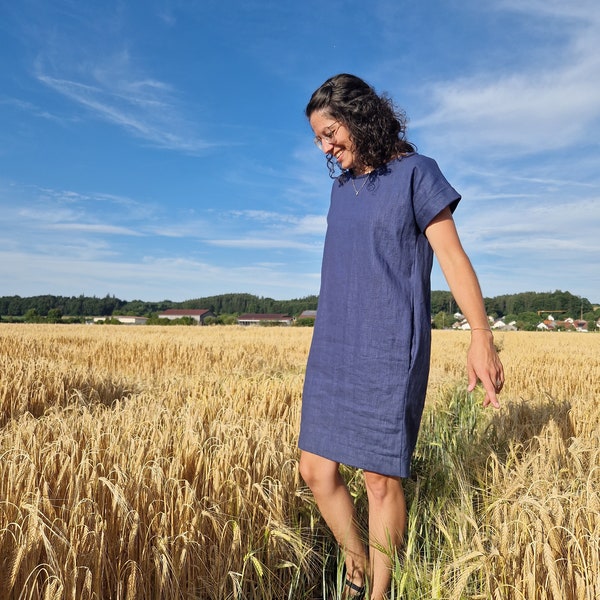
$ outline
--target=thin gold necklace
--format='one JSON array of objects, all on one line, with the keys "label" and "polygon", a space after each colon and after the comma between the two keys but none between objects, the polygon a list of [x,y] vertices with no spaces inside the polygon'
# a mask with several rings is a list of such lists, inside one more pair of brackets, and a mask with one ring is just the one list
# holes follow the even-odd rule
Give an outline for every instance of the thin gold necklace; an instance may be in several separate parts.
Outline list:
[{"label": "thin gold necklace", "polygon": [[355,185],[354,178],[355,180],[354,175],[351,179],[352,185],[355,192],[355,196],[358,196],[359,194],[362,190],[369,179],[371,174],[367,174],[361,186],[357,189]]}]

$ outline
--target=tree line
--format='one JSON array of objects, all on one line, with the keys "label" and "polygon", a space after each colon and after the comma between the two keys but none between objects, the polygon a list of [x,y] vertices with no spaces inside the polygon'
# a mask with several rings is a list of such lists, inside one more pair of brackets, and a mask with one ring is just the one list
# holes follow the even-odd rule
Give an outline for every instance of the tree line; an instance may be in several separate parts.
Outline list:
[{"label": "tree line", "polygon": [[[549,312],[558,311],[563,311],[573,318],[580,317],[582,313],[593,312],[594,306],[588,299],[574,295],[567,291],[557,290],[553,292],[527,292],[493,297],[484,299],[487,314],[500,318],[510,315],[516,315],[531,312],[545,311]],[[443,311],[451,314],[459,310],[450,292],[442,291],[432,291],[431,308],[433,314]]]},{"label": "tree line", "polygon": [[[574,295],[567,291],[557,290],[553,292],[528,292],[484,298],[486,313],[490,316],[504,320],[507,324],[514,321],[518,330],[534,330],[540,322],[551,314],[556,320],[562,320],[569,317],[586,321],[590,330],[595,329],[595,324],[600,316],[600,311],[594,309],[594,305],[586,298]],[[450,292],[434,291],[432,295],[431,304],[434,326],[439,328],[450,326],[453,321],[453,314],[460,311]]]},{"label": "tree line", "polygon": [[[277,300],[245,293],[231,293],[191,299],[181,302],[169,301],[151,302],[140,300],[126,301],[109,294],[103,297],[42,295],[29,297],[11,296],[0,297],[0,318],[22,317],[28,314],[56,320],[65,317],[78,317],[128,315],[152,317],[169,308],[209,309],[216,315],[237,315],[245,313],[281,313],[297,316],[305,310],[317,310],[318,295],[288,300]],[[503,295],[484,299],[487,314],[498,318],[528,316],[531,320],[543,318],[537,311],[558,312],[554,316],[558,318],[562,315],[577,318],[593,318],[594,308],[589,300],[572,294],[567,291],[557,290],[553,292],[528,292]],[[442,313],[451,316],[460,309],[449,291],[433,291],[431,295],[431,315]]]},{"label": "tree line", "polygon": [[61,315],[65,317],[109,317],[115,315],[126,315],[151,317],[170,308],[185,309],[207,309],[216,314],[271,313],[283,313],[296,316],[305,310],[313,310],[317,308],[318,297],[314,295],[292,300],[276,300],[245,293],[230,293],[187,300],[182,302],[175,302],[168,300],[157,302],[149,302],[141,300],[125,301],[110,295],[102,297],[80,295],[68,297],[64,296],[44,295],[28,297],[14,296],[0,297],[0,317],[23,317],[28,313],[44,317]]}]

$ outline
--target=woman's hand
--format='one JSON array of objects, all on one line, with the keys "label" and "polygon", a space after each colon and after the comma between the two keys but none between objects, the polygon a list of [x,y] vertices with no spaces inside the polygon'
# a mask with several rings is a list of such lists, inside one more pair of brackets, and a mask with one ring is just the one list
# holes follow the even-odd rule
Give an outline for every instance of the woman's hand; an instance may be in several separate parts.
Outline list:
[{"label": "woman's hand", "polygon": [[483,406],[487,408],[490,404],[495,408],[500,408],[497,396],[504,384],[504,370],[495,347],[492,332],[488,329],[477,329],[471,331],[471,343],[467,355],[468,385],[468,391],[471,392],[476,386],[479,379],[485,391]]}]

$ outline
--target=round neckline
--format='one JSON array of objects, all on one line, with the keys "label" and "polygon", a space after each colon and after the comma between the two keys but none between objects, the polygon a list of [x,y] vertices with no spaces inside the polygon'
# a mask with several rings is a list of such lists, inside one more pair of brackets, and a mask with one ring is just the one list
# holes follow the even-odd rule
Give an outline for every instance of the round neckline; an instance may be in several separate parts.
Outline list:
[{"label": "round neckline", "polygon": [[402,154],[393,158],[379,167],[373,169],[367,173],[364,174],[356,175],[353,173],[349,176],[355,180],[359,180],[363,178],[368,177],[375,173],[380,169],[393,163],[393,162],[400,161],[403,159],[416,154],[414,151],[409,153]]}]

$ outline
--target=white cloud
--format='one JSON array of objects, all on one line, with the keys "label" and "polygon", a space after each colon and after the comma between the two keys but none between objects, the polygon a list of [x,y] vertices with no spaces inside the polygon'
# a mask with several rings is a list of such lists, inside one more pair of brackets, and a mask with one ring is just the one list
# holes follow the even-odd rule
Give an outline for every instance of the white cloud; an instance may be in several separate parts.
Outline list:
[{"label": "white cloud", "polygon": [[569,67],[559,72],[547,73],[532,77],[520,74],[496,81],[483,81],[476,77],[438,85],[431,93],[437,105],[432,114],[415,123],[416,128],[443,129],[445,138],[456,136],[458,145],[469,147],[488,147],[497,153],[500,148],[506,154],[527,153],[566,148],[576,143],[589,134],[589,128],[596,125],[600,115],[600,64],[589,64]]},{"label": "white cloud", "polygon": [[311,234],[324,237],[327,225],[326,220],[326,215],[306,215],[297,222],[296,233],[303,235]]},{"label": "white cloud", "polygon": [[598,301],[598,291],[600,287],[600,272],[595,267],[600,251],[600,239],[594,217],[600,205],[600,195],[566,199],[558,206],[542,202],[526,203],[519,200],[513,200],[491,210],[480,207],[476,201],[467,202],[456,218],[462,241],[481,279],[484,292],[487,296],[530,290],[543,291],[557,289],[567,289],[585,296],[592,301]]},{"label": "white cloud", "polygon": [[596,0],[577,0],[577,2],[566,2],[563,0],[498,0],[496,8],[500,10],[509,10],[526,13],[530,14],[537,17],[546,16],[555,17],[563,19],[568,18],[592,23],[600,20],[600,11]]},{"label": "white cloud", "polygon": [[145,234],[132,229],[115,225],[104,224],[74,223],[55,223],[57,224],[48,225],[47,229],[50,230],[76,232],[114,235],[141,236]]},{"label": "white cloud", "polygon": [[255,290],[257,281],[261,281],[260,294],[279,299],[288,299],[318,292],[319,273],[314,271],[290,270],[288,266],[275,263],[249,263],[238,266],[222,267],[216,264],[180,258],[159,259],[148,255],[143,261],[126,261],[80,260],[64,256],[0,251],[0,278],[12,282],[12,292],[24,296],[31,296],[40,294],[104,296],[107,292],[125,300],[141,298],[147,301],[167,299],[180,301],[195,297],[232,292]]},{"label": "white cloud", "polygon": [[213,145],[193,134],[194,126],[184,118],[175,98],[175,94],[170,84],[138,74],[127,53],[123,52],[100,60],[91,66],[75,64],[60,68],[52,67],[57,73],[49,74],[48,60],[40,58],[36,66],[38,80],[50,88],[86,109],[96,117],[114,124],[124,129],[134,136],[159,147],[194,154]]},{"label": "white cloud", "polygon": [[174,220],[168,223],[163,220],[157,225],[152,223],[146,223],[145,230],[150,234],[164,237],[177,239],[194,238],[201,238],[210,235],[214,235],[215,226],[207,219],[196,219]]},{"label": "white cloud", "polygon": [[237,210],[229,211],[229,214],[235,217],[239,217],[257,221],[271,223],[275,222],[280,223],[284,222],[288,223],[294,220],[294,217],[290,215],[286,215],[271,211],[246,209],[248,210]]},{"label": "white cloud", "polygon": [[266,224],[269,228],[281,230],[283,227],[291,235],[314,235],[323,236],[326,228],[326,216],[310,214],[301,215],[285,213],[279,213],[271,211],[245,210],[230,211],[230,214],[237,218],[245,218],[252,222],[255,221]]},{"label": "white cloud", "polygon": [[[555,17],[567,13],[573,18],[563,23],[562,45],[552,47],[540,65],[539,59],[508,73],[497,65],[490,65],[490,72],[478,72],[453,79],[435,83],[425,89],[424,94],[432,102],[432,112],[411,122],[411,127],[424,130],[426,138],[430,134],[442,145],[453,139],[453,147],[470,148],[485,148],[493,154],[507,154],[532,153],[565,148],[579,143],[589,136],[590,128],[598,129],[600,121],[600,5],[594,4],[591,10],[582,10],[554,2],[549,4],[534,1],[518,3],[518,10],[536,13],[528,18]],[[517,8],[516,3],[506,2],[501,5],[505,8]]]},{"label": "white cloud", "polygon": [[217,239],[205,240],[205,243],[214,246],[226,248],[251,249],[291,249],[307,251],[322,251],[322,245],[287,239],[278,238],[270,239],[266,238],[246,237],[248,238],[226,239]]},{"label": "white cloud", "polygon": [[[195,296],[249,290],[279,298],[287,298],[317,292],[324,217],[319,215],[299,215],[263,210],[218,211],[211,209],[202,214],[197,210],[176,213],[156,207],[141,207],[138,201],[129,197],[94,192],[86,193],[12,184],[0,189],[0,202],[4,216],[0,242],[0,280],[11,282],[11,291],[23,295],[50,293],[61,295],[114,293],[120,297],[152,299],[167,298],[181,300]],[[164,238],[177,239],[175,247]]]},{"label": "white cloud", "polygon": [[[3,207],[4,223],[10,226],[13,231],[20,231],[21,235],[14,241],[25,245],[47,243],[54,232],[76,234],[116,235],[140,237],[146,235],[141,224],[143,217],[147,217],[153,212],[148,207],[140,209],[139,204],[129,198],[105,194],[84,194],[66,190],[56,190],[45,188],[13,186],[10,190],[2,190],[4,197],[0,197],[0,203]],[[61,235],[55,238],[55,244],[60,245],[75,242],[73,235],[66,239]],[[135,223],[137,227],[128,226],[123,223]],[[117,210],[112,210],[111,205],[118,206]]]}]

